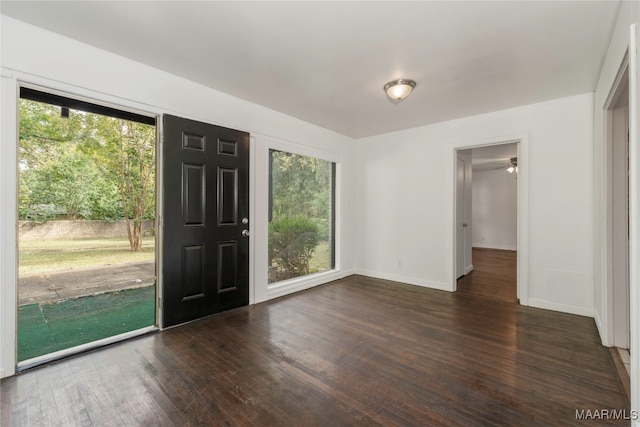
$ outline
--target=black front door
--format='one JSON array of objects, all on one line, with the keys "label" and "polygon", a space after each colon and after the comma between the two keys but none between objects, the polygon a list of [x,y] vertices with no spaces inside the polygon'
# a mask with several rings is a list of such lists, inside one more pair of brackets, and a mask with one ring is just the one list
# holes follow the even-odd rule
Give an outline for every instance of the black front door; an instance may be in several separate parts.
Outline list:
[{"label": "black front door", "polygon": [[172,116],[166,114],[163,118],[163,219],[162,266],[163,278],[162,299],[163,327],[170,326],[249,304],[249,241],[248,237],[249,205],[249,134],[239,131]]}]

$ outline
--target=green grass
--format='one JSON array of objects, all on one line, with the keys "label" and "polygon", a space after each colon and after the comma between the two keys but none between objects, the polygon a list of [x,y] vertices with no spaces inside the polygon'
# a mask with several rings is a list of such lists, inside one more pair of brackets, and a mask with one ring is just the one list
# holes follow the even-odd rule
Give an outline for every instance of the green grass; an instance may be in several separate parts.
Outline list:
[{"label": "green grass", "polygon": [[24,275],[63,270],[95,267],[116,264],[147,261],[153,261],[155,257],[155,237],[144,237],[143,242],[143,249],[139,252],[132,252],[127,238],[100,239],[60,240],[36,241],[19,242],[19,274]]},{"label": "green grass", "polygon": [[77,298],[58,303],[42,304],[34,304],[18,307],[18,361],[24,360],[146,327],[155,324],[155,285],[146,287]]},{"label": "green grass", "polygon": [[331,269],[330,251],[329,242],[325,241],[321,241],[316,247],[312,257],[309,263],[309,272],[314,273],[324,271]]}]

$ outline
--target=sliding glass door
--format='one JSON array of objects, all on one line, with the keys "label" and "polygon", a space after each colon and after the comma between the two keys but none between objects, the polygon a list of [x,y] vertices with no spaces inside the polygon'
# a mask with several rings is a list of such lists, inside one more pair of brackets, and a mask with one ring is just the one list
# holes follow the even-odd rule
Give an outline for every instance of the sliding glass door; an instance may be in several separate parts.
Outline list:
[{"label": "sliding glass door", "polygon": [[156,324],[155,209],[155,158],[156,136],[155,119],[74,99],[22,87],[19,105],[19,245],[18,362],[80,346]]}]

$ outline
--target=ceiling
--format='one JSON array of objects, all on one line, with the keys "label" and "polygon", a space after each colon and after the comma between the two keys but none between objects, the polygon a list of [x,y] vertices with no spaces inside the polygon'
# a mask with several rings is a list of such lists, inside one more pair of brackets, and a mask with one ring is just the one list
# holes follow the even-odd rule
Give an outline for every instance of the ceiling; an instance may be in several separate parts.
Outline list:
[{"label": "ceiling", "polygon": [[510,159],[518,156],[518,143],[508,143],[504,144],[494,145],[471,149],[472,155],[472,167],[474,172],[501,169],[506,170],[511,164]]},{"label": "ceiling", "polygon": [[[405,2],[391,1],[315,2],[127,1],[1,1],[1,13],[115,53],[354,138],[363,137],[587,92],[594,91],[620,1],[537,1]],[[415,79],[417,87],[408,99],[396,106],[387,101],[382,88],[387,81],[398,78]]]}]

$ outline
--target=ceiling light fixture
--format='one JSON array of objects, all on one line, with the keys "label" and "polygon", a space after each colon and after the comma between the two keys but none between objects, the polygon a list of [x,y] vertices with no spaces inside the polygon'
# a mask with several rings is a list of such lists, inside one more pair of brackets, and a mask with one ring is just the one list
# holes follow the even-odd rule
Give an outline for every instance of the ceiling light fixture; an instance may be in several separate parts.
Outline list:
[{"label": "ceiling light fixture", "polygon": [[515,170],[516,174],[518,172],[517,157],[515,157],[510,159],[510,167],[506,170],[510,173],[513,173]]},{"label": "ceiling light fixture", "polygon": [[389,82],[384,85],[384,90],[390,102],[394,104],[398,104],[408,96],[416,86],[416,82],[412,80],[406,79],[398,79]]}]

